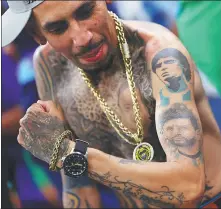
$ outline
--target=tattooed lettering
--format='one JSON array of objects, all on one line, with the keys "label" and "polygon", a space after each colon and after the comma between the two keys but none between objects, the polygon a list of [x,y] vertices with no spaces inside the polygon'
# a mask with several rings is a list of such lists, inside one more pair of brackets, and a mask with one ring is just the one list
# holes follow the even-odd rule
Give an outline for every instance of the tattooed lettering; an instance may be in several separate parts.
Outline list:
[{"label": "tattooed lettering", "polygon": [[[92,179],[91,179],[87,176],[82,176],[76,179],[68,176],[64,176],[66,177],[63,179],[64,199],[64,204],[65,208],[76,208],[74,207],[83,208],[81,207],[92,208],[97,207],[101,205],[99,190],[96,185],[96,182]],[[93,198],[90,198],[91,192],[93,196]],[[90,193],[87,192],[90,191]]]},{"label": "tattooed lettering", "polygon": [[[124,204],[126,205],[129,203],[135,206],[138,199],[142,202],[142,207],[146,206],[150,207],[169,208],[174,208],[178,207],[175,205],[180,205],[180,206],[187,202],[188,202],[185,198],[183,194],[183,193],[178,194],[174,191],[170,189],[166,186],[162,186],[160,191],[153,191],[146,188],[141,185],[138,185],[134,183],[130,180],[124,181],[119,180],[119,176],[113,176],[110,172],[106,173],[103,175],[98,175],[100,174],[93,172],[89,172],[89,176],[94,179],[121,193],[124,197]],[[175,203],[170,203],[170,201],[172,201]]]}]

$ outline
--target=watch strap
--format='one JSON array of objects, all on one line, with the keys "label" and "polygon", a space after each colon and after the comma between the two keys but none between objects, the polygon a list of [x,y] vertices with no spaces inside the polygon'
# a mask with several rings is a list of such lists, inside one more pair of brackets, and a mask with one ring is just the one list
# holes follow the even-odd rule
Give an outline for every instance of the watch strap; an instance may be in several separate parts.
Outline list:
[{"label": "watch strap", "polygon": [[86,154],[89,143],[79,139],[76,139],[76,142],[74,152],[79,152],[83,154],[84,156]]}]

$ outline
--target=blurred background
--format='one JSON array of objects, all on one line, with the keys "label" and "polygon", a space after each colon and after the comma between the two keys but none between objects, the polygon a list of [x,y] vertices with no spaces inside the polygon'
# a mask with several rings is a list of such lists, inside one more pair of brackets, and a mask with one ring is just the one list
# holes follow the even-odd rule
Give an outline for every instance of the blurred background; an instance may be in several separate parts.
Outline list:
[{"label": "blurred background", "polygon": [[[2,208],[62,208],[62,187],[60,174],[55,172],[49,172],[47,164],[33,157],[20,146],[17,143],[17,136],[19,125],[19,120],[24,114],[29,106],[38,100],[38,96],[35,81],[32,59],[33,53],[38,45],[23,31],[19,37],[9,46],[2,48],[2,138],[1,136],[2,165],[1,173],[2,179]],[[170,30],[179,37],[188,50],[195,62],[200,73],[205,90],[215,117],[220,127],[221,127],[221,57],[221,2],[217,1],[201,1],[114,1],[108,5],[109,9],[116,13],[121,19],[149,21],[162,25]],[[2,15],[7,8],[7,3],[1,0],[2,8]]]}]

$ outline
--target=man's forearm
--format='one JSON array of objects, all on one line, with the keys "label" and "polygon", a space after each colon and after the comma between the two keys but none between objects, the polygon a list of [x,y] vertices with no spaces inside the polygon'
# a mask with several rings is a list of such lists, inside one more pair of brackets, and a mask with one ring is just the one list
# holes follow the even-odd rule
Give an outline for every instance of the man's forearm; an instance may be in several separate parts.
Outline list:
[{"label": "man's forearm", "polygon": [[196,203],[195,198],[199,197],[202,183],[199,175],[204,172],[201,172],[199,167],[190,169],[187,164],[184,170],[184,166],[175,162],[157,163],[158,162],[142,163],[137,161],[127,160],[108,155],[98,150],[90,148],[88,149],[89,176],[96,181],[122,193],[126,196],[131,196],[141,201],[145,205],[163,208],[184,207],[192,206]]}]

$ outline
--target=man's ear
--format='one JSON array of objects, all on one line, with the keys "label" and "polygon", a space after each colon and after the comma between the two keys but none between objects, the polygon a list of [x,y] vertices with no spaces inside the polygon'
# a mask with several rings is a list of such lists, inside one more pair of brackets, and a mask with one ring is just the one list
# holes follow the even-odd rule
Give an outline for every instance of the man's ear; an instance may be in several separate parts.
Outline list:
[{"label": "man's ear", "polygon": [[41,34],[39,34],[41,33],[33,29],[30,30],[29,28],[28,32],[38,44],[43,45],[45,45],[47,42],[46,38]]},{"label": "man's ear", "polygon": [[47,40],[42,36],[35,35],[34,37],[33,35],[34,40],[39,44],[41,45],[45,45],[47,42]]},{"label": "man's ear", "polygon": [[25,28],[28,34],[33,37],[33,38],[38,44],[43,45],[47,43],[47,40],[46,39],[40,31],[36,23],[34,16],[31,16],[31,17],[27,24]]}]

